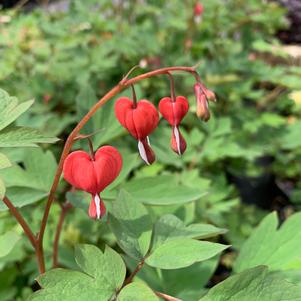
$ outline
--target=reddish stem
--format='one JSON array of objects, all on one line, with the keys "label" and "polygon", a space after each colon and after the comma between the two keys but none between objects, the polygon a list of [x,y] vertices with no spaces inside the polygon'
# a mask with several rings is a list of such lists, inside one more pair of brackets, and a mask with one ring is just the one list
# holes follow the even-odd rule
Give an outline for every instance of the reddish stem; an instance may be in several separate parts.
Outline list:
[{"label": "reddish stem", "polygon": [[23,228],[24,232],[30,241],[33,247],[35,248],[36,242],[36,238],[26,221],[25,221],[23,217],[12,203],[6,196],[3,199],[3,201],[7,207],[8,207],[12,214],[16,219],[21,226]]},{"label": "reddish stem", "polygon": [[134,271],[130,274],[130,275],[124,282],[123,287],[132,282],[133,279],[139,271],[140,271],[144,264],[144,260],[146,259],[142,259],[138,264]]},{"label": "reddish stem", "polygon": [[167,72],[168,77],[169,75],[170,82],[170,86],[171,98],[172,102],[176,102],[176,98],[175,89],[174,79],[171,73],[169,72]]},{"label": "reddish stem", "polygon": [[59,266],[58,257],[58,249],[60,236],[65,218],[66,214],[67,214],[68,210],[72,208],[72,206],[67,200],[61,207],[61,211],[59,219],[56,230],[54,242],[53,247],[53,254],[52,258],[53,262],[53,267],[55,268]]},{"label": "reddish stem", "polygon": [[38,241],[31,229],[23,217],[9,199],[5,196],[3,199],[3,201],[23,229],[23,230],[25,234],[28,238],[32,245],[35,250],[36,257],[38,262],[39,272],[44,274],[45,270],[43,254],[39,249],[38,246]]},{"label": "reddish stem", "polygon": [[90,153],[91,160],[94,161],[95,161],[94,153],[93,144],[91,137],[87,136],[86,139],[87,139]]},{"label": "reddish stem", "polygon": [[160,292],[155,291],[155,294],[159,297],[165,300],[170,301],[182,301],[182,300],[171,296]]},{"label": "reddish stem", "polygon": [[133,104],[133,108],[136,108],[137,106],[137,98],[134,86],[132,83],[131,88],[132,92]]}]

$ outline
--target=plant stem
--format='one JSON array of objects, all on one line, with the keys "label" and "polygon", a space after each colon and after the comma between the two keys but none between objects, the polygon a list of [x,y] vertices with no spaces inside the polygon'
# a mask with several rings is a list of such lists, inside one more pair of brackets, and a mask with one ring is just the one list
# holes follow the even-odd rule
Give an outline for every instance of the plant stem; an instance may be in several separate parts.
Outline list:
[{"label": "plant stem", "polygon": [[5,196],[3,199],[3,201],[23,229],[23,230],[25,234],[28,238],[32,245],[35,251],[36,256],[38,263],[39,270],[40,274],[45,272],[45,270],[44,259],[43,254],[38,247],[38,241],[31,229],[23,217],[9,199]]},{"label": "plant stem", "polygon": [[165,300],[170,301],[182,301],[182,300],[171,296],[160,292],[155,291],[154,293],[159,297]]},{"label": "plant stem", "polygon": [[99,108],[100,108],[108,101],[113,97],[125,89],[129,86],[138,82],[144,79],[159,75],[165,74],[168,72],[173,72],[177,71],[186,72],[193,74],[198,81],[199,76],[194,67],[181,67],[168,67],[159,69],[142,74],[135,77],[131,79],[127,79],[127,77],[120,81],[120,83],[114,87],[101,98],[90,110],[75,127],[68,137],[65,143],[51,188],[45,208],[44,214],[42,219],[39,233],[38,238],[38,248],[41,253],[43,259],[43,239],[46,226],[51,206],[53,202],[62,172],[64,160],[65,160],[73,144],[75,138],[83,127],[86,124]]},{"label": "plant stem", "polygon": [[90,154],[91,160],[94,161],[95,161],[94,153],[93,144],[91,137],[86,137],[87,141],[88,139],[88,143]]},{"label": "plant stem", "polygon": [[137,98],[135,90],[134,85],[131,85],[132,94],[133,102],[133,108],[136,108],[137,106]]},{"label": "plant stem", "polygon": [[23,217],[12,203],[6,196],[3,199],[3,201],[7,207],[8,207],[12,214],[21,226],[23,228],[24,232],[30,241],[33,247],[35,248],[36,242],[36,238],[26,221],[25,221]]},{"label": "plant stem", "polygon": [[169,75],[170,82],[170,86],[171,98],[172,102],[176,102],[176,98],[175,89],[174,79],[171,73],[169,72],[167,72],[168,77]]},{"label": "plant stem", "polygon": [[133,279],[139,271],[140,271],[144,264],[145,259],[142,259],[138,264],[134,271],[130,274],[130,276],[125,280],[123,286],[121,287],[123,287],[132,282]]},{"label": "plant stem", "polygon": [[53,267],[55,268],[59,266],[58,257],[58,249],[60,236],[65,218],[66,214],[67,214],[68,210],[72,208],[72,204],[67,201],[61,206],[61,211],[59,219],[56,230],[54,242],[53,247],[52,259],[53,263]]}]

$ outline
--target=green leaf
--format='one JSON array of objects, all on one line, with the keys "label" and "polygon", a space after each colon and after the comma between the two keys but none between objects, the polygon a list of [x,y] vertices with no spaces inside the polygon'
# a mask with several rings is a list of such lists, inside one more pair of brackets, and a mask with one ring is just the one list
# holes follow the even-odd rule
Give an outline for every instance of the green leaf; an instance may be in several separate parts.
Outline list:
[{"label": "green leaf", "polygon": [[197,200],[206,195],[206,191],[202,191],[201,189],[193,188],[177,183],[174,176],[158,176],[154,177],[150,177],[134,179],[126,184],[122,187],[132,195],[133,199],[146,204],[157,205],[161,205],[182,204],[193,201]]},{"label": "green leaf", "polygon": [[213,275],[218,265],[219,261],[219,256],[215,256],[215,257],[205,261],[196,263],[188,267],[174,270],[161,270],[162,276],[158,279],[164,288],[164,292],[165,292],[169,295],[176,297],[182,300],[193,301],[197,300],[204,295],[206,285],[210,279]]},{"label": "green leaf", "polygon": [[[66,197],[69,202],[76,208],[79,208],[85,211],[86,212],[88,212],[89,206],[89,202],[87,199],[87,193],[86,193],[82,191],[78,191],[70,192],[70,191],[66,193]],[[89,199],[91,199],[91,197],[89,194]]]},{"label": "green leaf", "polygon": [[121,248],[130,256],[136,259],[142,259],[146,254],[149,248],[152,234],[152,226],[151,219],[147,211],[143,205],[132,199],[128,193],[121,191],[116,201],[112,205],[109,218],[111,228],[117,239],[117,241]]},{"label": "green leaf", "polygon": [[37,130],[35,129],[23,127],[9,127],[0,132],[0,147],[33,147],[37,146],[37,143],[54,143],[59,140],[57,139],[59,138],[51,137],[47,137],[45,136]]},{"label": "green leaf", "polygon": [[298,148],[301,146],[300,136],[301,126],[301,121],[297,121],[297,122],[288,125],[286,129],[286,131],[279,139],[279,145],[282,147],[280,148],[291,150]]},{"label": "green leaf", "polygon": [[159,299],[150,288],[143,283],[139,282],[135,282],[130,284],[129,284],[122,289],[117,299],[117,301],[142,301],[140,300],[147,301],[159,301]]},{"label": "green leaf", "polygon": [[9,231],[4,234],[0,236],[0,257],[3,257],[9,254],[21,237],[19,235],[12,231]]},{"label": "green leaf", "polygon": [[54,269],[38,277],[38,281],[42,289],[36,292],[29,297],[28,301],[55,301],[59,300],[70,301],[75,301],[90,300],[88,301],[110,300],[120,288],[125,278],[126,269],[122,259],[119,254],[112,249],[106,246],[103,254],[97,247],[90,245],[81,245],[76,250],[76,261],[83,272],[61,269]]},{"label": "green leaf", "polygon": [[111,100],[104,105],[101,110],[98,111],[96,116],[94,120],[95,124],[94,126],[96,129],[100,129],[98,128],[104,129],[104,131],[102,135],[100,135],[96,136],[94,140],[96,146],[98,146],[109,142],[122,135],[125,131],[123,127],[121,126],[116,117],[114,111],[114,105],[115,101]]},{"label": "green leaf", "polygon": [[155,223],[153,237],[152,249],[153,249],[165,242],[177,238],[191,238],[202,239],[214,236],[225,233],[227,231],[224,229],[218,228],[212,225],[206,224],[192,224],[186,227],[184,223],[179,219],[176,216],[169,214],[163,216]]},{"label": "green leaf", "polygon": [[301,301],[301,287],[288,282],[277,275],[272,275],[268,274],[268,269],[264,266],[259,266],[252,269],[247,270],[239,274],[233,276],[229,278],[210,289],[206,296],[200,299],[200,301],[222,301],[226,300],[231,301],[249,301],[253,300],[268,301]]},{"label": "green leaf", "polygon": [[[80,85],[80,89],[78,94],[76,97],[76,105],[78,120],[81,120],[88,112],[93,105],[97,102],[97,98],[95,93],[92,87],[89,83],[89,82],[85,80],[85,83],[81,83]],[[93,126],[93,121],[95,118],[95,114],[92,119],[86,124],[85,129],[85,133],[91,133],[95,131],[95,129]],[[100,128],[99,126],[98,129]]]},{"label": "green leaf", "polygon": [[164,269],[176,269],[186,267],[196,262],[200,262],[213,257],[230,246],[204,241],[198,241],[193,239],[187,238],[178,238],[176,239],[169,240],[162,244],[157,247],[150,255],[146,260],[146,263],[151,266]]},{"label": "green leaf", "polygon": [[[9,187],[11,188],[7,188],[6,194],[7,196],[14,205],[15,207],[19,207],[20,208],[25,206],[36,202],[43,199],[44,198],[49,194],[46,192],[30,188],[18,187]],[[3,202],[0,202],[0,211],[4,211],[8,210],[8,209]]]},{"label": "green leaf", "polygon": [[17,98],[13,97],[10,97],[8,93],[1,89],[0,90],[0,130],[1,130],[10,124],[14,121],[32,105],[34,101],[32,100],[27,101],[19,104]]},{"label": "green leaf", "polygon": [[235,263],[234,267],[237,272],[262,264],[267,265],[272,270],[283,270],[290,269],[292,263],[296,261],[300,262],[301,244],[301,213],[297,213],[288,218],[280,228],[278,228],[278,221],[277,214],[274,212],[265,217],[258,227],[244,244]]},{"label": "green leaf", "polygon": [[122,169],[119,175],[107,188],[109,190],[111,190],[116,187],[121,183],[125,181],[125,180],[129,174],[137,165],[141,164],[141,160],[140,159],[136,153],[132,154],[126,152],[122,152],[122,154],[123,164]]},{"label": "green leaf", "polygon": [[2,153],[0,153],[0,169],[3,169],[11,166],[11,163],[7,157],[7,156]]},{"label": "green leaf", "polygon": [[[0,200],[2,200],[5,194],[6,190],[4,183],[1,177],[0,178]],[[0,206],[1,209],[1,205],[4,205],[1,201]],[[5,205],[6,208],[7,210],[7,208]]]},{"label": "green leaf", "polygon": [[40,148],[32,148],[24,150],[24,157],[23,162],[24,168],[18,165],[14,165],[13,167],[0,171],[1,176],[2,175],[7,187],[14,187],[14,186],[31,188],[46,192],[50,190],[51,185],[56,171],[57,165],[54,155],[49,150],[45,152]]},{"label": "green leaf", "polygon": [[[92,118],[85,127],[85,133],[91,133],[97,130],[101,129],[105,130],[100,135],[93,136],[94,147],[97,147],[102,144],[106,143],[121,135],[124,131],[124,130],[117,120],[114,113],[114,101],[112,100],[107,103],[99,110],[94,114]],[[98,100],[92,86],[85,80],[85,82],[81,84],[81,88],[76,98],[78,117],[80,119],[90,110],[92,106],[96,104]]]},{"label": "green leaf", "polygon": [[75,250],[75,258],[78,265],[84,272],[96,279],[100,279],[104,277],[107,284],[113,289],[119,288],[123,283],[126,273],[126,268],[124,263],[121,257],[117,252],[112,249],[108,247],[105,248],[105,252],[102,254],[98,248],[92,245],[78,245]]}]

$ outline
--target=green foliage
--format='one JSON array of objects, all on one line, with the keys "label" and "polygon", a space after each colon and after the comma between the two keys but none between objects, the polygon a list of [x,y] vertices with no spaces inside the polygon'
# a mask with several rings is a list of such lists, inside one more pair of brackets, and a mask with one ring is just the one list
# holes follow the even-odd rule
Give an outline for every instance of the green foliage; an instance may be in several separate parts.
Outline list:
[{"label": "green foliage", "polygon": [[124,189],[128,191],[132,196],[136,200],[142,202],[146,204],[155,205],[160,205],[183,204],[189,202],[194,201],[205,195],[207,193],[202,188],[196,189],[179,184],[173,176],[163,175],[165,176],[161,176],[140,178],[130,181],[125,185],[124,184]]},{"label": "green foliage", "polygon": [[37,280],[43,289],[34,294],[28,298],[28,301],[34,301],[39,300],[48,301],[57,300],[62,298],[66,301],[88,299],[92,301],[97,300],[109,300],[122,285],[125,275],[125,266],[120,256],[115,251],[108,247],[102,252],[94,246],[88,245],[81,245],[76,250],[75,259],[82,272],[60,269],[54,269],[41,276]]},{"label": "green foliage", "polygon": [[146,263],[151,266],[160,268],[165,269],[174,269],[186,267],[196,262],[203,261],[212,257],[229,247],[221,244],[199,241],[187,238],[176,238],[169,241],[165,242],[161,245],[155,248],[148,258],[146,259]]},{"label": "green foliage", "polygon": [[152,227],[151,219],[147,211],[144,206],[134,201],[129,195],[122,191],[117,199],[113,204],[113,207],[110,212],[112,213],[109,217],[111,229],[115,235],[120,246],[127,254],[137,259],[142,259],[147,253],[151,241]]},{"label": "green foliage", "polygon": [[119,301],[137,301],[142,299],[146,301],[157,301],[159,300],[151,289],[146,286],[145,284],[141,283],[136,283],[136,282],[128,285],[123,288],[120,293],[117,299]]},{"label": "green foliage", "polygon": [[[38,147],[33,149],[26,149],[23,153],[23,157],[22,161],[24,168],[15,163],[12,167],[1,170],[0,173],[7,187],[7,195],[11,200],[15,206],[20,207],[27,205],[41,199],[47,195],[50,189],[52,179],[53,179],[57,166],[56,161],[51,151],[42,152],[44,151]],[[7,207],[3,204],[0,205],[0,210],[7,210]]]},{"label": "green foliage", "polygon": [[267,265],[270,270],[300,269],[300,265],[301,237],[301,213],[297,213],[293,215],[278,229],[278,221],[276,213],[272,213],[265,217],[258,227],[244,244],[236,261],[234,266],[235,270],[239,272],[258,265]]},{"label": "green foliage", "polygon": [[240,301],[259,300],[266,301],[301,300],[301,287],[288,282],[277,275],[270,275],[266,266],[259,266],[258,267],[252,268],[233,276],[209,290],[208,294],[199,301],[220,301],[224,300],[235,301]]},{"label": "green foliage", "polygon": [[[180,158],[169,149],[171,127],[162,120],[150,139],[158,160],[153,166],[144,166],[137,154],[137,144],[116,121],[113,110],[115,98],[105,104],[81,130],[81,134],[91,134],[95,149],[102,144],[112,144],[120,150],[123,158],[123,169],[118,178],[101,195],[109,212],[107,220],[97,222],[87,219],[87,212],[91,195],[78,191],[71,191],[64,181],[60,182],[45,234],[45,253],[49,270],[54,234],[61,207],[56,204],[68,200],[75,207],[67,213],[60,240],[59,260],[64,269],[55,269],[38,278],[42,288],[27,300],[111,300],[124,283],[126,267],[132,273],[140,262],[145,263],[133,282],[123,287],[116,300],[159,300],[153,291],[161,291],[186,301],[207,300],[300,300],[300,287],[284,280],[300,283],[299,213],[294,214],[277,230],[278,221],[275,214],[268,215],[253,233],[254,228],[267,212],[240,203],[237,189],[228,182],[228,174],[254,177],[270,171],[283,187],[293,187],[290,196],[294,204],[293,211],[299,210],[301,193],[300,140],[300,66],[292,66],[290,57],[275,38],[277,31],[287,25],[284,9],[272,1],[250,0],[228,0],[222,6],[219,0],[203,0],[204,12],[200,24],[193,19],[194,1],[145,1],[139,6],[135,1],[75,0],[64,10],[37,8],[27,13],[11,10],[1,12],[11,21],[1,23],[0,46],[1,51],[0,74],[0,100],[0,199],[6,194],[37,233],[63,144],[47,145],[58,141],[56,135],[64,141],[72,129],[100,98],[119,82],[133,65],[146,63],[146,67],[135,70],[132,76],[161,66],[182,65],[192,66],[201,61],[198,70],[205,84],[217,94],[218,102],[209,106],[213,116],[207,124],[201,123],[194,114],[196,109],[193,92],[193,78],[189,75],[175,75],[176,94],[188,96],[190,111],[180,127],[188,144],[186,153]],[[0,208],[0,246],[3,255],[0,259],[0,300],[25,300],[31,294],[37,272],[34,256],[19,227],[12,228],[15,222],[1,201]],[[138,98],[145,98],[157,104],[160,98],[170,94],[168,79],[163,77],[144,80],[135,86]],[[268,167],[257,165],[257,159],[268,155],[275,159]],[[104,253],[93,246],[82,245],[76,249],[76,264],[73,258],[73,246],[85,242],[105,249]],[[74,142],[74,148],[88,150],[86,139]],[[206,296],[207,288],[229,275],[232,267],[234,275],[211,288]],[[122,95],[131,96],[130,90],[125,90]],[[36,99],[22,102],[8,94],[17,96],[20,100]],[[126,265],[116,252],[122,254]],[[257,267],[263,264],[269,268]]]},{"label": "green foliage", "polygon": [[33,100],[30,100],[26,102],[19,104],[17,98],[13,97],[10,97],[8,93],[0,88],[0,119],[1,121],[0,126],[0,130],[4,129],[7,126],[17,119],[21,114],[28,110],[31,105],[33,104]]},{"label": "green foliage", "polygon": [[12,127],[6,128],[13,122],[22,114],[29,109],[29,107],[33,104],[33,100],[32,100],[19,104],[17,97],[11,97],[8,93],[1,89],[0,90],[0,147],[36,146],[37,143],[54,143],[58,139],[50,137],[46,137],[36,130],[30,128],[20,127]]},{"label": "green foliage", "polygon": [[19,240],[20,240],[20,236],[14,232],[13,231],[9,231],[4,234],[0,236],[0,257],[3,257],[10,253],[10,252],[14,247]]},{"label": "green foliage", "polygon": [[0,169],[3,169],[11,166],[11,163],[5,154],[0,153]]},{"label": "green foliage", "polygon": [[38,131],[34,129],[23,127],[11,127],[7,129],[2,130],[0,134],[0,147],[33,147],[37,146],[37,143],[53,143],[57,141],[57,138],[47,137],[43,135]]}]

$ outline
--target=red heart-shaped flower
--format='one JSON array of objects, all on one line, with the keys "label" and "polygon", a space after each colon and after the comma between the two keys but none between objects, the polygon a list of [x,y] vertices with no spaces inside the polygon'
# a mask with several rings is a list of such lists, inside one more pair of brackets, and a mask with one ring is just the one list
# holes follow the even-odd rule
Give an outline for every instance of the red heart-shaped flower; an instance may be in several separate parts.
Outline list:
[{"label": "red heart-shaped flower", "polygon": [[183,154],[186,149],[186,142],[179,130],[179,125],[182,120],[187,113],[189,109],[189,104],[187,98],[179,95],[173,103],[172,99],[169,97],[162,98],[159,104],[159,110],[163,117],[163,118],[167,120],[169,124],[173,126],[172,130],[171,143],[170,143],[172,150],[179,154],[179,155]]},{"label": "red heart-shaped flower", "polygon": [[141,100],[137,103],[136,108],[132,100],[126,97],[121,97],[116,101],[115,106],[115,114],[118,120],[122,126],[128,130],[130,134],[138,140],[142,140],[152,133],[157,126],[159,121],[159,116],[157,111],[154,105],[150,102],[146,100]]},{"label": "red heart-shaped flower", "polygon": [[89,154],[83,151],[75,151],[69,154],[66,159],[63,167],[64,179],[76,188],[86,191],[94,195],[98,194],[102,191],[111,183],[112,183],[119,174],[122,166],[122,158],[117,149],[111,146],[103,146],[96,151],[94,160],[92,160]]},{"label": "red heart-shaped flower", "polygon": [[141,158],[148,164],[152,164],[155,160],[155,155],[153,151],[150,146],[148,135],[152,133],[157,126],[159,121],[159,115],[154,105],[150,102],[146,100],[141,100],[135,105],[133,101],[126,97],[121,97],[116,101],[115,106],[115,114],[118,120],[123,127],[127,129],[130,134],[139,141],[138,143],[138,147]]},{"label": "red heart-shaped flower", "polygon": [[178,126],[184,117],[187,113],[189,109],[189,104],[187,98],[186,98],[182,96],[178,96],[175,101],[174,103],[170,97],[163,97],[159,103],[159,110],[165,120],[166,119],[169,123],[170,125],[174,126]]}]

